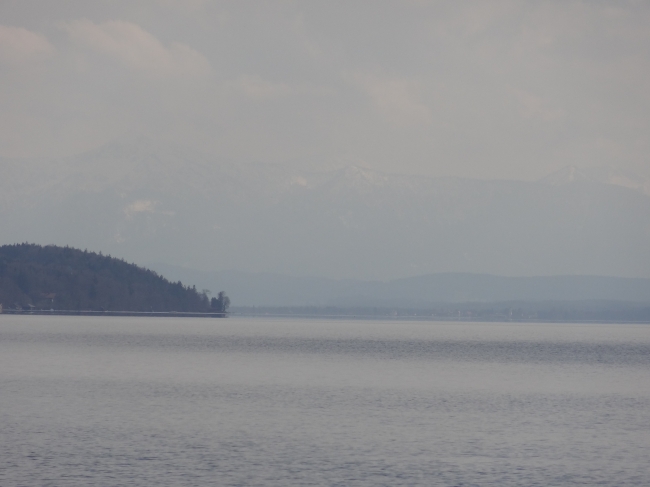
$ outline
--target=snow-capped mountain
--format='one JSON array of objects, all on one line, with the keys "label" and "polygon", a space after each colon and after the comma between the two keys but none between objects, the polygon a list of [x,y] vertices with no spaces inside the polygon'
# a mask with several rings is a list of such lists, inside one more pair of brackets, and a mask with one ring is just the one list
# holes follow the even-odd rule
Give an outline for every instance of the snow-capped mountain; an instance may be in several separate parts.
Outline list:
[{"label": "snow-capped mountain", "polygon": [[560,185],[578,182],[593,182],[618,186],[639,191],[650,196],[650,179],[637,176],[639,175],[628,174],[610,167],[603,167],[579,168],[575,166],[568,166],[542,179],[542,182],[554,185]]},{"label": "snow-capped mountain", "polygon": [[0,241],[5,244],[20,241],[64,244],[101,251],[139,263],[162,262],[197,269],[225,269],[340,278],[387,279],[439,272],[480,272],[505,275],[591,274],[650,277],[650,197],[637,186],[626,185],[611,175],[604,179],[570,169],[538,182],[489,181],[390,174],[353,166],[318,172],[287,165],[265,164],[235,164],[179,147],[142,140],[109,144],[94,151],[62,160],[3,160],[0,184]]}]

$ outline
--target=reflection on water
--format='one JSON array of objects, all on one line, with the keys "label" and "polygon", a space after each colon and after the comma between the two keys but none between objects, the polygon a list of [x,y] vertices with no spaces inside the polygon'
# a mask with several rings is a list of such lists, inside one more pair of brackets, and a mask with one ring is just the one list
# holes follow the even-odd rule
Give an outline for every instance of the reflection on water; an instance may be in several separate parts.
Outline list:
[{"label": "reflection on water", "polygon": [[110,485],[330,486],[465,485],[650,485],[650,325],[465,324],[304,320],[221,320],[85,317],[0,316],[0,485],[42,485],[65,486]]}]

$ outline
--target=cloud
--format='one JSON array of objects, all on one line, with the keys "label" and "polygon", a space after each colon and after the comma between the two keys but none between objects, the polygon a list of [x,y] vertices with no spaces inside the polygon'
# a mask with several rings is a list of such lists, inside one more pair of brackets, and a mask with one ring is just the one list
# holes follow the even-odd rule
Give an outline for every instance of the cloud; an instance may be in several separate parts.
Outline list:
[{"label": "cloud", "polygon": [[[52,18],[50,0],[35,0],[1,8],[0,29],[0,146],[2,155],[57,157],[90,149],[129,132],[170,140],[234,161],[263,160],[305,160],[315,167],[346,159],[363,160],[376,169],[422,174],[537,179],[562,164],[612,164],[648,175],[650,92],[646,87],[650,69],[650,2],[522,2],[518,0],[451,2],[412,0],[402,3],[379,2],[373,10],[352,1],[342,9],[331,2],[253,2],[198,0],[147,0],[143,2],[80,2],[77,9],[55,9],[61,31],[50,33],[47,20]],[[621,154],[590,148],[598,138],[615,141]]]},{"label": "cloud", "polygon": [[0,62],[13,63],[21,63],[36,58],[49,55],[55,51],[54,46],[42,35],[20,27],[0,26]]},{"label": "cloud", "polygon": [[376,110],[381,114],[385,121],[397,126],[427,124],[431,122],[431,114],[429,109],[420,99],[420,83],[415,80],[404,78],[383,78],[371,75],[357,73],[352,77],[353,83],[362,89],[370,99]]},{"label": "cloud", "polygon": [[150,200],[137,200],[126,206],[123,210],[127,218],[128,219],[132,219],[135,214],[140,213],[154,213],[158,202]]},{"label": "cloud", "polygon": [[158,3],[169,8],[173,8],[183,10],[198,11],[204,8],[208,2],[208,0],[157,0]]},{"label": "cloud", "polygon": [[201,75],[210,72],[210,64],[205,57],[185,44],[174,42],[167,48],[155,37],[136,24],[124,21],[108,21],[97,25],[88,19],[82,19],[69,22],[63,25],[63,29],[68,33],[71,39],[91,50],[114,58],[133,69],[164,75],[177,74]]},{"label": "cloud", "polygon": [[271,83],[262,79],[261,77],[245,75],[240,77],[236,82],[237,89],[242,92],[248,97],[256,99],[264,99],[277,98],[283,96],[288,95],[290,91],[288,85],[281,83]]},{"label": "cloud", "polygon": [[523,118],[529,119],[534,118],[539,118],[546,121],[552,121],[562,118],[566,113],[560,108],[555,107],[547,100],[522,90],[516,90],[515,94],[520,106],[520,112]]}]

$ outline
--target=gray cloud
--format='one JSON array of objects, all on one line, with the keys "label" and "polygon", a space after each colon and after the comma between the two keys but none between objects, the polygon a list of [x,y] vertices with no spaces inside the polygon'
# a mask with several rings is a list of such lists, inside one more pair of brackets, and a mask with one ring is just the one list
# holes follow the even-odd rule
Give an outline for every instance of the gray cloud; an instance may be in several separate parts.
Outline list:
[{"label": "gray cloud", "polygon": [[88,49],[93,53],[102,54],[120,61],[130,68],[139,71],[143,71],[163,76],[190,76],[207,74],[210,70],[209,63],[205,57],[185,44],[176,42],[172,43],[168,49],[159,40],[136,24],[123,21],[107,21],[100,24],[96,24],[86,19],[81,19],[66,23],[61,26],[69,35],[71,40]]},{"label": "gray cloud", "polygon": [[142,134],[177,142],[230,161],[295,162],[311,167],[332,167],[347,161],[384,171],[486,178],[537,179],[565,165],[608,166],[645,175],[650,174],[647,135],[650,129],[650,96],[646,81],[650,75],[650,5],[644,2],[426,2],[242,2],[104,1],[4,2],[0,6],[0,155],[8,157],[56,157],[77,153],[127,135]]}]

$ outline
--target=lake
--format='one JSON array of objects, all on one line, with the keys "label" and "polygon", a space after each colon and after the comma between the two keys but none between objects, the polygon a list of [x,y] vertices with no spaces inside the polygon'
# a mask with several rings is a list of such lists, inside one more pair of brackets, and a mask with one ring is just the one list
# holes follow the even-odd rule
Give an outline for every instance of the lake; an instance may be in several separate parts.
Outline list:
[{"label": "lake", "polygon": [[0,315],[0,486],[489,486],[650,485],[650,325],[471,323],[295,319],[243,319],[23,316]]}]

